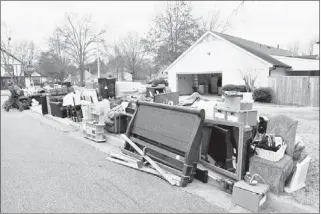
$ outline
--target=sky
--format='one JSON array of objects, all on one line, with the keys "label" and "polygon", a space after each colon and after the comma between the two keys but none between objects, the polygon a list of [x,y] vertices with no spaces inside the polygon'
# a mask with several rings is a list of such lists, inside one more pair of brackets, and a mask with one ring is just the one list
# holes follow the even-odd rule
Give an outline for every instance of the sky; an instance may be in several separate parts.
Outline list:
[{"label": "sky", "polygon": [[[63,22],[65,13],[92,14],[92,19],[97,31],[101,28],[107,28],[105,39],[110,43],[123,37],[130,32],[136,32],[139,36],[144,36],[148,31],[156,14],[162,9],[164,2],[156,1],[1,1],[1,24],[5,22],[11,33],[12,41],[31,40],[42,50],[47,48],[47,39],[56,27]],[[315,36],[319,36],[319,11],[320,7],[318,1],[245,1],[236,14],[231,12],[240,5],[240,1],[193,1],[193,14],[197,17],[206,16],[218,10],[222,21],[228,19],[232,26],[224,33],[265,44],[273,46],[280,45],[280,48],[286,48],[288,44],[296,42],[300,44],[300,50],[305,51],[309,40]]]}]

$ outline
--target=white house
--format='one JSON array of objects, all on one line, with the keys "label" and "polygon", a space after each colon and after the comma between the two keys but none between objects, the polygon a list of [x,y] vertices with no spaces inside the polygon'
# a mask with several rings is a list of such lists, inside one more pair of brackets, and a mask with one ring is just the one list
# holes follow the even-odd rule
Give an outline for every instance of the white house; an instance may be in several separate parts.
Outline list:
[{"label": "white house", "polygon": [[25,83],[26,87],[35,86],[41,86],[42,84],[47,82],[47,77],[43,75],[37,71],[36,70],[30,75],[26,75],[25,78]]},{"label": "white house", "polygon": [[[193,87],[199,87],[199,85],[204,85],[209,86],[209,93],[217,93],[220,87],[229,84],[245,85],[240,72],[250,72],[257,77],[256,86],[268,86],[268,76],[292,75],[294,71],[290,63],[289,58],[293,59],[293,53],[289,51],[276,48],[243,39],[220,33],[214,32],[207,32],[169,66],[163,72],[168,73],[168,78],[169,86],[173,92],[179,91],[181,95],[185,95],[193,93]],[[312,71],[308,69],[319,72],[319,66],[310,66],[311,62],[304,59],[300,59],[301,64],[300,71]],[[318,60],[314,60],[312,64],[318,64]],[[282,57],[282,59],[275,56]]]},{"label": "white house", "polygon": [[3,61],[1,58],[1,89],[6,89],[7,87],[7,81],[11,81],[12,76],[17,77],[23,82],[24,82],[24,72],[23,72],[21,60],[20,60],[16,57],[10,53],[5,50],[1,49],[1,54],[4,54],[4,58],[7,59]]}]

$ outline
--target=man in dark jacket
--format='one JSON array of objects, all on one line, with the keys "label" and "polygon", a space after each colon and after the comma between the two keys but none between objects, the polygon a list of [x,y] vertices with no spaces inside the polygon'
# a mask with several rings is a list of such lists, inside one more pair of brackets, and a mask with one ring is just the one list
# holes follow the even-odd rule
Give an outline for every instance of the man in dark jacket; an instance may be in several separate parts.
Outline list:
[{"label": "man in dark jacket", "polygon": [[8,88],[11,94],[8,101],[7,102],[6,108],[5,108],[7,112],[9,111],[11,107],[15,104],[18,106],[20,111],[23,111],[23,108],[19,100],[19,94],[21,90],[21,88],[19,86],[15,85],[10,82],[8,84]]}]

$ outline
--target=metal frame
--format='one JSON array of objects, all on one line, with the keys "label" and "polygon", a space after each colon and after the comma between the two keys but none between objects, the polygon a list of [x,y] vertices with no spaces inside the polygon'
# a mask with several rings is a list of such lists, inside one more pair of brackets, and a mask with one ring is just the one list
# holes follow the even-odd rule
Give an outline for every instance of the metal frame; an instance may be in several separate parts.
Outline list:
[{"label": "metal frame", "polygon": [[204,123],[208,123],[216,125],[222,125],[231,126],[239,128],[239,135],[237,160],[236,173],[233,173],[216,166],[213,165],[206,162],[200,158],[200,163],[206,167],[216,172],[226,176],[235,180],[241,180],[242,178],[242,167],[243,159],[246,157],[243,157],[243,148],[244,141],[243,143],[244,133],[244,124],[239,122],[234,122],[221,120],[205,119]]}]

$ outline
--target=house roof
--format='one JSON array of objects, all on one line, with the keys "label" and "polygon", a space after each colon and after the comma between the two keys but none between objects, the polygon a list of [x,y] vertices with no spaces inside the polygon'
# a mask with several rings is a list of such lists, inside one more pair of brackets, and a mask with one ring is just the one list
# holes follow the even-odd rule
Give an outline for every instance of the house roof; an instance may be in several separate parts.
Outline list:
[{"label": "house roof", "polygon": [[269,46],[251,41],[236,37],[224,34],[223,33],[213,32],[215,34],[228,41],[249,52],[266,61],[277,67],[292,67],[288,65],[270,56],[270,55],[285,56],[292,56],[293,54],[292,52],[285,50]]},{"label": "house roof", "polygon": [[182,54],[171,64],[163,71],[168,71],[168,70],[184,57],[193,49],[199,44],[201,43],[203,39],[210,35],[215,36],[213,37],[218,37],[232,44],[233,45],[238,47],[248,52],[254,56],[268,63],[272,66],[279,67],[291,68],[291,66],[280,61],[269,55],[273,53],[276,55],[286,56],[293,55],[292,52],[280,49],[274,48],[269,46],[254,42],[239,38],[224,34],[221,33],[208,31],[204,34],[190,47]]},{"label": "house roof", "polygon": [[293,71],[315,71],[320,70],[319,65],[319,60],[313,59],[308,59],[293,57],[277,56],[273,56],[273,58],[275,58],[283,63],[291,65]]},{"label": "house roof", "polygon": [[1,48],[0,49],[3,53],[4,52],[16,60],[21,63],[23,61],[20,60],[16,57],[7,51]]},{"label": "house roof", "polygon": [[2,76],[1,74],[1,77],[11,77],[9,73],[5,72]]}]

